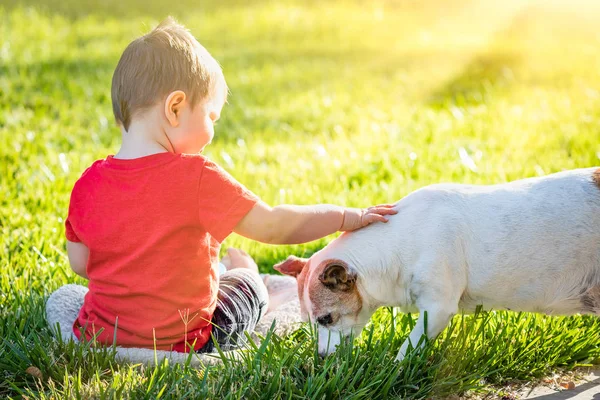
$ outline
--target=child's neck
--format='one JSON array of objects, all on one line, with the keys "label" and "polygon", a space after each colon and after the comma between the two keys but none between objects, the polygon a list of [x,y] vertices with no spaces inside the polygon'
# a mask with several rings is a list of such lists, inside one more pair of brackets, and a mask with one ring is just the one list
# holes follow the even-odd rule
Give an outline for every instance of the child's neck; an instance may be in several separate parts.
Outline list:
[{"label": "child's neck", "polygon": [[121,159],[132,159],[170,151],[162,143],[155,139],[156,137],[160,137],[160,132],[155,132],[157,128],[155,124],[149,124],[137,121],[132,123],[127,131],[121,128],[122,136],[122,143],[120,148],[115,157]]}]

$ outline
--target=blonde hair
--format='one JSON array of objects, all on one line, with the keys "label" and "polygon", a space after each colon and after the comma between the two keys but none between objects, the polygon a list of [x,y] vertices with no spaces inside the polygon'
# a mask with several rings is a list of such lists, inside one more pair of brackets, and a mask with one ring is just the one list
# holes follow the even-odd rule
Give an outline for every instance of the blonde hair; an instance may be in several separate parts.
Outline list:
[{"label": "blonde hair", "polygon": [[154,105],[173,91],[180,90],[185,92],[192,106],[221,90],[228,91],[222,70],[218,63],[184,26],[169,17],[149,33],[132,41],[124,51],[113,74],[111,94],[114,115],[117,122],[127,131],[133,117],[136,113]]}]

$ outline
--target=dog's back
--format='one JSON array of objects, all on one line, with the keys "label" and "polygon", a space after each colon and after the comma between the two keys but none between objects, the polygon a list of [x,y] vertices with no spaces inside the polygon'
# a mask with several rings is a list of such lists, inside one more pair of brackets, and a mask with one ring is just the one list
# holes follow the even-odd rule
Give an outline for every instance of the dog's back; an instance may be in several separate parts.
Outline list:
[{"label": "dog's back", "polygon": [[[563,172],[540,178],[527,179],[499,185],[485,186],[451,185],[433,185],[411,195],[399,203],[400,211],[406,206],[411,215],[408,219],[415,219],[415,207],[422,208],[420,227],[413,227],[411,240],[420,251],[442,251],[448,262],[438,268],[451,268],[451,271],[430,271],[436,276],[451,276],[454,285],[463,286],[460,307],[469,310],[478,305],[490,308],[541,312],[551,314],[600,313],[600,174],[599,169],[591,168]],[[397,224],[407,224],[402,211]]]}]

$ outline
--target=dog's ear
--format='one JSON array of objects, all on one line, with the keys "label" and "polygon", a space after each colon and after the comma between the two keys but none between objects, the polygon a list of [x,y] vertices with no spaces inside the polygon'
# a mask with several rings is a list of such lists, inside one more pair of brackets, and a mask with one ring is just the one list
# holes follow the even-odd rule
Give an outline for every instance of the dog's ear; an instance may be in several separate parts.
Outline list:
[{"label": "dog's ear", "polygon": [[339,262],[333,262],[326,266],[319,278],[319,279],[327,288],[337,291],[348,291],[354,289],[356,282],[357,274],[349,270],[348,266]]},{"label": "dog's ear", "polygon": [[296,277],[300,274],[304,267],[308,263],[308,259],[295,257],[296,256],[291,255],[284,261],[274,266],[274,269],[282,273],[283,274],[291,276]]}]

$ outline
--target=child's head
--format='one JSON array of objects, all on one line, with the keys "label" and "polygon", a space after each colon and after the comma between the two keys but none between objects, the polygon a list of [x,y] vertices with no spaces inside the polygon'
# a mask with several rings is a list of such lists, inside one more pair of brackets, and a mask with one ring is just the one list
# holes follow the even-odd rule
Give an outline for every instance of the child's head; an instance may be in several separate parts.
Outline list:
[{"label": "child's head", "polygon": [[218,63],[187,29],[169,18],[147,34],[134,40],[125,50],[120,59],[113,76],[111,92],[114,116],[125,135],[137,120],[159,118],[163,137],[156,140],[166,140],[168,150],[179,153],[195,153],[201,151],[212,139],[214,132],[213,124],[219,117],[227,95],[227,87],[223,73]]}]

